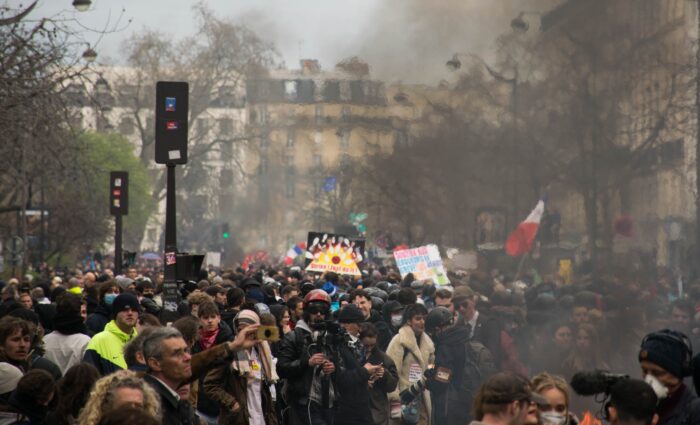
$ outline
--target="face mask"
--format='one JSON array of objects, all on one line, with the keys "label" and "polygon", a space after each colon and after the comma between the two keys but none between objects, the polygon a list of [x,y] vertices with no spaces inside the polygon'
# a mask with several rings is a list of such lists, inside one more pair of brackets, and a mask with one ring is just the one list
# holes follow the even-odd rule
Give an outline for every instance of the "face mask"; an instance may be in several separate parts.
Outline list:
[{"label": "face mask", "polygon": [[150,293],[147,293],[142,296],[146,298],[152,299],[154,298],[154,294]]},{"label": "face mask", "polygon": [[391,324],[395,327],[397,327],[401,325],[403,315],[392,315],[391,318]]},{"label": "face mask", "polygon": [[650,374],[645,376],[645,382],[649,384],[652,388],[657,396],[659,400],[666,398],[668,395],[668,391],[667,387],[662,384],[657,378]]},{"label": "face mask", "polygon": [[105,294],[104,297],[105,304],[111,306],[114,300],[117,296],[117,294]]},{"label": "face mask", "polygon": [[566,416],[562,414],[553,411],[549,411],[540,414],[543,425],[564,425],[566,421]]}]

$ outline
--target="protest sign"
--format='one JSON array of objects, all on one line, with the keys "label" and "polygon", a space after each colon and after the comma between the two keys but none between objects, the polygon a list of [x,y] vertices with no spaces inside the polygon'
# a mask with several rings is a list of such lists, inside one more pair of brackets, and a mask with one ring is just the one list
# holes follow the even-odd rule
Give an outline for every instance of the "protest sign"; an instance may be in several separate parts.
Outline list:
[{"label": "protest sign", "polygon": [[431,279],[435,284],[442,285],[446,285],[450,283],[447,277],[440,255],[437,245],[427,245],[416,248],[394,251],[394,257],[402,276],[405,277],[408,273],[412,273],[417,280],[422,280]]},{"label": "protest sign", "polygon": [[309,232],[308,236],[306,255],[307,263],[306,270],[317,272],[334,272],[340,274],[356,276],[361,276],[361,272],[358,266],[364,259],[365,240],[361,238],[355,239],[336,234],[329,233]]}]

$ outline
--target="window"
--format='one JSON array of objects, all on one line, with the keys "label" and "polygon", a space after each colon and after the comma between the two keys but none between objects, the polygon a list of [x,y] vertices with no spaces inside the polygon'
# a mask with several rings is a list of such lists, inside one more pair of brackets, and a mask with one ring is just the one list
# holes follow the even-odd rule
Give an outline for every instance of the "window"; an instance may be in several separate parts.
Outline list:
[{"label": "window", "polygon": [[350,117],[350,107],[346,105],[341,108],[341,117],[342,121],[348,121]]},{"label": "window", "polygon": [[270,144],[269,135],[268,133],[262,133],[261,136],[261,148],[264,149],[268,148]]},{"label": "window", "polygon": [[294,148],[295,142],[295,134],[293,130],[288,130],[287,135],[287,145],[286,143],[287,148]]},{"label": "window", "polygon": [[348,129],[346,130],[341,130],[340,133],[340,145],[341,149],[348,149],[349,145],[350,135],[350,130]]},{"label": "window", "polygon": [[267,105],[260,105],[259,108],[259,121],[262,125],[267,123],[269,118],[268,114]]},{"label": "window", "polygon": [[285,96],[285,100],[290,101],[295,101],[297,98],[297,88],[298,82],[296,81],[285,81],[284,84]]},{"label": "window", "polygon": [[315,108],[315,122],[318,126],[319,125],[323,123],[323,106],[321,105],[317,105]]},{"label": "window", "polygon": [[219,131],[220,133],[225,135],[230,134],[233,132],[233,120],[230,118],[223,118],[218,120]]},{"label": "window", "polygon": [[267,174],[268,170],[268,160],[266,157],[262,157],[260,160],[258,171],[259,175],[263,176]]},{"label": "window", "polygon": [[295,195],[295,180],[293,176],[288,176],[285,183],[285,197],[289,199],[293,198]]},{"label": "window", "polygon": [[198,118],[196,121],[197,128],[197,132],[200,134],[204,134],[208,132],[208,120],[205,118]]}]

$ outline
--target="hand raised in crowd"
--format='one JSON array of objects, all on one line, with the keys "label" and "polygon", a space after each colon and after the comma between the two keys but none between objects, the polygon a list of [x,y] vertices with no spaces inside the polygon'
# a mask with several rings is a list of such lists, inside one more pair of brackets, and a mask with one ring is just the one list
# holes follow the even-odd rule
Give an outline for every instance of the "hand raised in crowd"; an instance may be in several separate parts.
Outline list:
[{"label": "hand raised in crowd", "polygon": [[229,349],[234,352],[243,350],[251,348],[260,342],[260,340],[255,339],[255,333],[260,325],[254,324],[245,327],[238,333],[233,341],[229,342]]},{"label": "hand raised in crowd", "polygon": [[317,353],[312,355],[309,359],[308,363],[311,367],[323,365],[326,360],[324,354],[320,353]]}]

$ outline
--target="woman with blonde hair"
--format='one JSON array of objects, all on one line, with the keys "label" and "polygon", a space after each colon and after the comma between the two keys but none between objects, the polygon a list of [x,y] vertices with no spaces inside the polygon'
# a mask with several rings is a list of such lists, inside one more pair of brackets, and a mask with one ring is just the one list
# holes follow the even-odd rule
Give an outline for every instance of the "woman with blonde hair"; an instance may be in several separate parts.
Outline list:
[{"label": "woman with blonde hair", "polygon": [[107,413],[126,407],[134,407],[142,410],[156,419],[160,416],[160,405],[159,398],[154,389],[150,386],[134,372],[123,370],[104,377],[98,380],[85,406],[82,410],[78,419],[78,425],[98,425]]},{"label": "woman with blonde hair", "polygon": [[569,411],[570,397],[570,390],[566,380],[562,377],[544,372],[537,375],[532,378],[531,383],[534,391],[548,400],[548,405],[538,405],[540,421],[543,425],[578,425],[578,419]]}]

